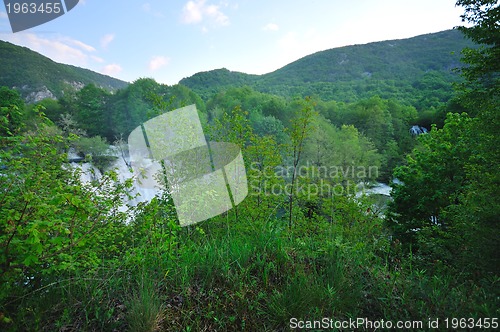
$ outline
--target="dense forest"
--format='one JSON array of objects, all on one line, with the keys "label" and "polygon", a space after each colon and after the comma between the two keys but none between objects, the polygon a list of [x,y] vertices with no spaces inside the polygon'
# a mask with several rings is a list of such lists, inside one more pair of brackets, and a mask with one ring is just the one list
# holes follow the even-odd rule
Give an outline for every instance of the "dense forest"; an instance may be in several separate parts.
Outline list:
[{"label": "dense forest", "polygon": [[[202,73],[171,87],[144,77],[113,90],[96,82],[35,103],[27,103],[20,91],[9,86],[0,87],[0,331],[282,331],[299,328],[310,330],[479,330],[498,329],[499,303],[498,218],[500,214],[499,91],[499,5],[491,0],[459,0],[467,27],[414,39],[414,49],[399,46],[402,40],[319,53],[261,77],[225,71]],[[137,178],[124,179],[114,166],[120,158],[126,159],[127,138],[133,129],[159,115],[194,103],[208,141],[232,142],[241,148],[250,192],[243,202],[225,213],[189,227],[180,227],[171,194],[173,189],[164,183],[151,200],[133,204]],[[469,41],[444,59],[435,57],[423,62],[412,61],[412,54],[431,38],[446,50],[463,45],[464,36]],[[333,73],[322,72],[322,62],[331,62],[345,55],[352,63]],[[382,183],[392,186],[390,197],[371,193],[369,189]],[[341,79],[350,71],[365,74],[357,81]],[[365,68],[374,53],[381,62]],[[449,67],[457,57],[463,63],[454,70]],[[397,62],[387,53],[397,47]]]}]

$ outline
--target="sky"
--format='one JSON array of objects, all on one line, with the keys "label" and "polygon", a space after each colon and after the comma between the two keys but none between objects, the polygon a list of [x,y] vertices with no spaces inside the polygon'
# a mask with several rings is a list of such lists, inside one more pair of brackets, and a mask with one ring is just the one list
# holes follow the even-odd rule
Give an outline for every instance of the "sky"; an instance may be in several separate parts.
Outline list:
[{"label": "sky", "polygon": [[59,18],[22,32],[12,33],[3,1],[0,7],[0,40],[27,47],[58,62],[85,68],[130,82],[139,78],[150,77],[161,83],[171,85],[198,72],[222,68],[252,74],[262,74],[274,71],[296,60],[319,51],[343,46],[395,39],[410,38],[418,35],[446,30],[462,24],[460,17],[463,8],[455,7],[456,0],[217,0],[80,0],[76,7]]}]

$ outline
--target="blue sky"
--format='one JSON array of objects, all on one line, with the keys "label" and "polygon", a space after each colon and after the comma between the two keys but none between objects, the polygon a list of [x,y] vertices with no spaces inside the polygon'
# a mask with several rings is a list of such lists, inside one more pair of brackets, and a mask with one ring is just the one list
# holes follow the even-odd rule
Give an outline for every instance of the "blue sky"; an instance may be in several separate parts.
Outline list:
[{"label": "blue sky", "polygon": [[56,61],[86,68],[131,82],[142,77],[151,77],[162,83],[171,85],[198,72],[221,68],[253,74],[261,74],[273,71],[299,58],[322,50],[348,45],[403,38],[450,29],[461,24],[462,8],[455,7],[455,0],[265,0],[90,0],[80,0],[79,4],[65,15],[35,28],[13,34],[10,28],[3,1],[0,7],[0,39],[30,48]]}]

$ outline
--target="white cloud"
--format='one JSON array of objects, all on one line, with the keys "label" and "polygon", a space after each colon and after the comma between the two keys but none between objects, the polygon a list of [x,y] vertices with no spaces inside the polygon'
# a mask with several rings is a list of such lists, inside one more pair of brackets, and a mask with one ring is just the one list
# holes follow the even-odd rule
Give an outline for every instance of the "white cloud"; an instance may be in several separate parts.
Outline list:
[{"label": "white cloud", "polygon": [[63,36],[58,35],[48,38],[39,36],[33,33],[18,33],[14,34],[8,33],[0,33],[0,39],[22,46],[27,47],[52,59],[57,62],[84,67],[88,67],[90,62],[96,60],[91,53],[96,52],[95,48],[78,40]]},{"label": "white cloud", "polygon": [[113,34],[107,34],[103,36],[100,41],[101,47],[104,49],[106,49],[110,43],[114,40],[115,35]]},{"label": "white cloud", "polygon": [[90,58],[99,63],[103,63],[105,61],[104,59],[94,55],[90,56]]},{"label": "white cloud", "polygon": [[104,67],[101,72],[106,75],[113,76],[114,76],[120,73],[123,69],[119,64],[109,64]]},{"label": "white cloud", "polygon": [[0,11],[0,19],[7,19],[8,17],[7,13],[2,11]]},{"label": "white cloud", "polygon": [[149,70],[151,71],[155,71],[167,65],[170,61],[171,60],[167,57],[163,56],[153,56],[149,63]]},{"label": "white cloud", "polygon": [[95,52],[96,50],[95,48],[80,41],[70,38],[66,38],[63,40],[78,47],[85,51],[90,52]]},{"label": "white cloud", "polygon": [[266,25],[262,28],[265,31],[275,31],[279,30],[279,26],[276,24],[274,23],[270,23]]},{"label": "white cloud", "polygon": [[219,24],[220,25],[227,25],[229,24],[229,20],[227,16],[219,10],[219,7],[215,5],[210,5],[206,7],[205,11],[208,16],[215,20],[215,22]]},{"label": "white cloud", "polygon": [[183,11],[183,22],[188,24],[201,22],[203,18],[202,9],[202,5],[204,2],[203,0],[196,3],[194,1],[190,1],[184,6]]},{"label": "white cloud", "polygon": [[154,11],[150,3],[144,3],[142,6],[142,10],[147,13],[152,15],[155,17],[162,18],[164,17],[163,13],[162,13],[158,11]]},{"label": "white cloud", "polygon": [[206,18],[210,19],[216,24],[222,26],[230,25],[229,18],[220,10],[220,6],[212,4],[207,4],[205,0],[189,0],[183,8],[182,21],[186,24],[194,24],[202,22]]}]

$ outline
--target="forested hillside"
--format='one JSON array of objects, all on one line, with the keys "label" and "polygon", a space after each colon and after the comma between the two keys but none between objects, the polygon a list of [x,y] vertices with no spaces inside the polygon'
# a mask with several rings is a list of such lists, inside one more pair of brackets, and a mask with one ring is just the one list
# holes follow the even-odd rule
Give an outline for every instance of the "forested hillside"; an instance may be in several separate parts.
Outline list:
[{"label": "forested hillside", "polygon": [[[191,77],[183,79],[180,83],[187,86],[205,98],[216,92],[228,87],[247,85],[259,91],[287,97],[302,96],[317,96],[322,99],[350,102],[376,95],[386,99],[395,98],[403,100],[420,110],[427,107],[436,106],[441,102],[446,102],[452,94],[451,82],[458,81],[458,74],[453,70],[460,66],[460,51],[465,47],[473,45],[458,30],[450,30],[437,33],[419,36],[408,39],[386,41],[360,45],[349,46],[323,51],[307,56],[271,73],[260,75],[247,75],[222,69],[196,74]],[[429,100],[428,95],[433,93],[433,98]]]},{"label": "forested hillside", "polygon": [[[253,76],[225,71],[198,74],[182,84],[168,86],[143,77],[112,92],[94,83],[66,91],[60,98],[27,103],[18,89],[0,86],[0,331],[245,331],[332,330],[497,330],[500,312],[498,243],[500,206],[499,102],[500,98],[498,2],[489,0],[458,0],[470,27],[406,40],[370,44],[320,52],[267,75]],[[154,176],[157,185],[151,199],[140,200],[143,173],[132,174],[127,139],[131,131],[156,117],[194,103],[207,141],[234,143],[242,151],[249,195],[231,210],[194,225],[181,227],[173,197],[180,184],[170,182],[163,160]],[[211,208],[203,196],[217,197],[220,193],[212,188],[192,195],[201,207]],[[460,56],[463,66],[458,73],[451,73]],[[430,44],[442,53],[427,53]]]},{"label": "forested hillside", "polygon": [[[85,69],[69,65],[60,64],[27,48],[14,45],[8,42],[0,41],[0,86],[6,86],[10,88],[15,88],[20,92],[22,96],[30,101],[40,101],[37,99],[49,96],[57,98],[62,97],[64,89],[79,88],[91,83],[111,91],[116,89],[125,87],[127,83],[123,81]],[[41,93],[41,97],[36,97],[37,93]]]}]

